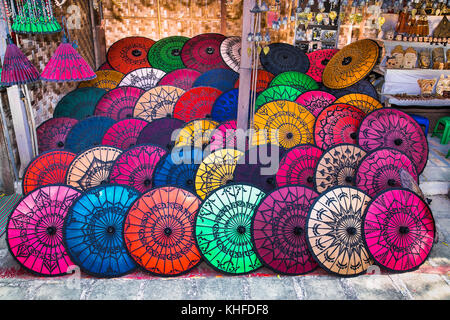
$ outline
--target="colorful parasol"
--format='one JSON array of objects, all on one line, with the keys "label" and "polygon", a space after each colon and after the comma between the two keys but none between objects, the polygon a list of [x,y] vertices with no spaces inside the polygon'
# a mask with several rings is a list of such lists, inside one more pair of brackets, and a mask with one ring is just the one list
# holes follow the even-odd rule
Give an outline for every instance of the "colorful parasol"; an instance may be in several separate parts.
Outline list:
[{"label": "colorful parasol", "polygon": [[78,155],[72,162],[67,172],[65,183],[82,191],[95,187],[99,185],[108,183],[111,168],[117,158],[122,152],[120,149],[108,146],[98,146],[87,150]]},{"label": "colorful parasol", "polygon": [[113,70],[101,70],[94,73],[98,76],[91,80],[81,82],[78,86],[78,88],[83,88],[88,87],[99,88],[108,91],[117,87],[124,77],[125,76],[123,73]]},{"label": "colorful parasol", "polygon": [[382,108],[383,106],[379,101],[375,99],[370,96],[363,94],[353,93],[355,94],[348,94],[341,97],[334,102],[336,104],[347,104],[352,105],[359,108],[361,110],[366,114],[367,114],[374,110]]},{"label": "colorful parasol", "polygon": [[260,61],[264,68],[266,70],[270,72],[275,76],[284,72],[291,71],[295,71],[303,73],[307,72],[310,64],[307,55],[300,49],[289,44],[285,43],[273,43],[269,45],[269,53],[262,52],[260,56]]},{"label": "colorful parasol", "polygon": [[164,149],[157,146],[146,144],[148,145],[138,145],[123,152],[115,161],[113,166],[112,166],[109,178],[110,183],[125,185],[132,187],[141,193],[145,193],[153,187],[153,176],[156,165],[167,152]]},{"label": "colorful parasol", "polygon": [[135,104],[134,111],[133,113],[135,117],[143,119],[150,122],[156,119],[167,117],[172,117],[175,105],[175,104],[185,92],[184,90],[173,86],[157,86],[145,92]]},{"label": "colorful parasol", "polygon": [[255,106],[256,110],[260,108],[263,105],[270,102],[281,100],[295,101],[302,93],[301,91],[295,88],[288,86],[274,86],[266,89],[259,94],[256,99]]},{"label": "colorful parasol", "polygon": [[310,207],[318,195],[314,190],[303,186],[287,186],[275,190],[266,196],[259,204],[253,217],[252,226],[252,238],[255,251],[259,259],[263,264],[277,273],[289,275],[298,275],[308,273],[316,269],[318,265],[309,251],[306,241],[306,220]]},{"label": "colorful parasol", "polygon": [[64,149],[67,135],[73,127],[78,121],[78,120],[72,118],[64,117],[60,117],[58,118],[52,118],[47,120],[38,126],[36,130],[38,142],[38,148],[40,153],[42,153],[54,149]]},{"label": "colorful parasol", "polygon": [[113,70],[113,69],[109,63],[107,62],[103,63],[97,70],[97,71],[104,70]]},{"label": "colorful parasol", "polygon": [[231,70],[227,69],[212,69],[207,71],[198,77],[194,83],[192,87],[210,87],[215,88],[223,92],[228,91],[234,88],[234,83],[239,79],[239,74]]},{"label": "colorful parasol", "polygon": [[184,45],[181,52],[181,58],[185,67],[197,70],[203,73],[209,70],[219,68],[228,68],[221,58],[220,49],[221,44],[226,38],[225,36],[215,33],[204,33],[196,36],[188,40]]},{"label": "colorful parasol", "polygon": [[216,151],[205,157],[201,164],[199,166],[196,174],[195,183],[196,194],[201,198],[204,199],[216,189],[222,186],[233,182],[234,176],[234,172],[238,159],[245,154],[240,151],[232,149],[221,149]]},{"label": "colorful parasol", "polygon": [[84,150],[101,144],[104,135],[111,126],[117,122],[110,118],[97,116],[93,116],[80,121],[74,126],[68,134],[66,139],[65,146],[66,149],[76,153],[78,153]]},{"label": "colorful parasol", "polygon": [[309,76],[303,73],[298,72],[294,71],[288,71],[280,74],[275,77],[270,83],[270,87],[283,85],[292,87],[297,89],[303,93],[313,90],[317,90],[319,87],[315,81]]},{"label": "colorful parasol", "polygon": [[335,186],[355,186],[356,176],[357,169],[363,159],[366,155],[366,152],[358,146],[351,144],[340,144],[330,148],[322,154],[322,156],[318,161],[314,177],[315,189],[320,193],[321,193]]},{"label": "colorful parasol", "polygon": [[140,68],[146,68],[150,66],[147,56],[150,48],[155,44],[154,40],[143,37],[126,37],[114,43],[109,49],[107,53],[107,58],[108,62],[113,68],[113,69],[122,73],[126,74]]},{"label": "colorful parasol", "polygon": [[80,88],[73,91],[64,96],[58,103],[55,108],[53,115],[54,118],[67,117],[73,118],[78,120],[82,120],[85,118],[93,115],[97,104],[101,99],[106,92],[104,89],[96,88]]},{"label": "colorful parasol", "polygon": [[133,111],[136,104],[139,99],[145,92],[144,90],[134,87],[118,87],[106,93],[98,103],[95,109],[94,114],[98,116],[103,116],[111,118],[117,121],[133,117]]},{"label": "colorful parasol", "polygon": [[148,123],[147,121],[141,119],[131,118],[129,119],[121,120],[112,125],[105,133],[102,140],[102,144],[112,146],[124,150],[134,146],[137,144],[138,137],[139,137],[142,131]]},{"label": "colorful parasol", "polygon": [[[264,70],[257,70],[256,90],[257,94],[263,91],[269,87],[270,82],[274,79],[274,75]],[[235,82],[234,88],[239,88],[239,79]],[[253,76],[253,70],[252,73],[251,83],[254,83]]]},{"label": "colorful parasol", "polygon": [[311,144],[303,144],[305,145],[300,145],[291,149],[286,152],[280,162],[276,177],[276,182],[278,187],[282,187],[288,185],[299,184],[310,188],[314,188],[314,176],[315,170],[320,158],[323,154],[323,150]]},{"label": "colorful parasol", "polygon": [[417,194],[405,189],[395,189],[393,190],[386,190],[374,198],[368,206],[363,219],[363,237],[371,256],[377,264],[390,271],[395,272],[403,272],[415,270],[426,260],[431,251],[433,244],[436,231],[434,220],[430,209],[426,203]]},{"label": "colorful parasol", "polygon": [[6,231],[6,227],[8,220],[9,217],[13,211],[16,207],[18,202],[22,200],[22,196],[18,194],[12,194],[8,196],[4,194],[0,194],[0,237],[2,237]]},{"label": "colorful parasol", "polygon": [[262,266],[255,253],[253,245],[251,241],[251,223],[256,207],[265,195],[263,191],[253,186],[242,184],[234,184],[230,185],[226,185],[212,193],[202,204],[196,217],[195,226],[195,230],[196,242],[203,258],[207,263],[220,272],[230,274],[243,274],[251,272]]},{"label": "colorful parasol", "polygon": [[9,218],[7,228],[7,243],[11,254],[20,265],[28,271],[40,276],[56,276],[68,274],[69,268],[73,266],[74,264],[69,257],[63,242],[63,224],[68,212],[69,208],[76,199],[80,196],[80,192],[67,186],[57,185],[52,185],[37,189],[24,198],[19,202]]},{"label": "colorful parasol", "polygon": [[[222,149],[226,148],[233,149],[241,149],[243,150],[248,148],[248,141],[242,141],[243,139],[238,139],[237,129],[237,124],[236,120],[232,120],[221,123],[215,128],[210,138],[209,150],[212,152]],[[244,136],[244,139],[247,140],[247,136]],[[242,146],[238,145],[242,142]]]},{"label": "colorful parasol", "polygon": [[74,204],[69,211],[64,226],[64,238],[67,250],[70,256],[75,263],[83,272],[96,277],[109,278],[122,276],[135,270],[136,266],[133,260],[129,257],[123,237],[124,222],[127,211],[140,194],[130,187],[115,185],[98,186],[86,191]]},{"label": "colorful parasol", "polygon": [[158,69],[152,68],[142,68],[133,71],[125,75],[121,81],[118,86],[122,87],[123,86],[131,86],[139,88],[145,91],[147,91],[155,87],[158,83],[166,74],[164,71]]},{"label": "colorful parasol", "polygon": [[212,134],[218,125],[218,123],[214,121],[207,119],[199,119],[188,122],[175,136],[175,146],[179,147],[192,146],[199,148],[205,149],[208,145]]},{"label": "colorful parasol", "polygon": [[54,150],[43,153],[33,159],[28,165],[23,176],[22,185],[23,194],[27,195],[38,188],[41,187],[52,184],[65,184],[65,176],[71,163],[77,154],[62,150]]},{"label": "colorful parasol", "polygon": [[241,37],[233,36],[234,37],[229,37],[222,41],[220,46],[220,50],[221,56],[226,65],[234,71],[238,73],[240,69],[241,53]]},{"label": "colorful parasol", "polygon": [[159,69],[165,72],[170,72],[178,69],[185,68],[185,67],[181,59],[181,52],[183,45],[190,39],[183,36],[170,36],[162,39],[153,44],[148,52],[148,60],[151,66],[155,68]]},{"label": "colorful parasol", "polygon": [[358,108],[347,104],[334,104],[324,109],[317,117],[314,127],[314,140],[316,145],[324,150],[341,143],[349,143],[356,144],[358,136],[357,132],[361,122],[365,116],[365,113]]},{"label": "colorful parasol", "polygon": [[183,90],[187,90],[191,89],[195,81],[201,74],[200,72],[192,69],[179,69],[166,74],[158,83],[158,86],[174,86],[179,88]]},{"label": "colorful parasol", "polygon": [[351,86],[341,89],[331,89],[326,87],[322,85],[319,85],[321,91],[322,90],[328,92],[337,98],[339,98],[345,95],[354,93],[365,94],[379,101],[379,97],[375,87],[367,80],[360,80],[355,84]]},{"label": "colorful parasol", "polygon": [[388,108],[384,108],[373,111],[365,117],[360,126],[359,133],[359,137],[358,141],[362,148],[367,151],[371,151],[378,148],[391,147],[403,152],[413,161],[417,168],[419,174],[424,170],[428,157],[428,143],[422,129],[413,118],[404,112],[397,109]]},{"label": "colorful parasol", "polygon": [[222,93],[215,101],[212,108],[211,115],[212,119],[219,122],[222,122],[230,120],[237,119],[238,105],[239,89],[232,89],[232,90]]},{"label": "colorful parasol", "polygon": [[308,71],[305,73],[318,82],[322,82],[322,76],[326,66],[330,60],[339,50],[335,49],[321,49],[323,50],[318,50],[308,53],[307,55],[310,62],[310,66]]},{"label": "colorful parasol", "polygon": [[324,91],[316,90],[312,90],[314,91],[309,91],[304,93],[297,98],[295,102],[303,106],[309,111],[316,117],[320,114],[321,111],[330,105],[333,104],[336,99],[334,96]]},{"label": "colorful parasol", "polygon": [[163,187],[149,191],[136,201],[130,209],[125,220],[124,233],[124,239],[129,253],[139,266],[151,273],[160,276],[176,276],[186,273],[198,265],[201,261],[201,255],[195,243],[194,219],[201,204],[200,199],[190,192],[176,187]]},{"label": "colorful parasol", "polygon": [[175,142],[173,135],[177,133],[185,124],[184,122],[178,119],[170,118],[160,118],[162,119],[157,119],[149,123],[142,131],[137,140],[137,144],[153,144],[161,147],[166,149],[170,151],[173,147]]},{"label": "colorful parasol", "polygon": [[306,236],[309,249],[320,266],[328,272],[340,276],[356,276],[365,272],[372,263],[363,240],[361,231],[362,223],[362,216],[368,204],[371,199],[361,191],[353,187],[346,186],[333,188],[322,194],[316,199],[309,212],[306,226],[307,232]]},{"label": "colorful parasol", "polygon": [[181,120],[185,121],[189,121],[207,117],[210,117],[213,105],[215,101],[223,92],[215,88],[209,87],[195,87],[185,92],[179,99],[176,103],[174,109],[174,117]]},{"label": "colorful parasol", "polygon": [[373,197],[380,192],[386,189],[402,187],[401,170],[406,170],[413,178],[418,183],[418,176],[416,167],[406,155],[396,149],[390,148],[383,148],[371,152],[362,160],[358,168],[356,176],[356,186],[368,194],[369,196]]}]

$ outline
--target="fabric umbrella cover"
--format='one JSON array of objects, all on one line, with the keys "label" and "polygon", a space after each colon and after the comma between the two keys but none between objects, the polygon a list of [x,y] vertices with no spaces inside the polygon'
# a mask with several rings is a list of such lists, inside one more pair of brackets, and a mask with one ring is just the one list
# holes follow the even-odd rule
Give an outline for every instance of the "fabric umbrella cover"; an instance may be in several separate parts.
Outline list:
[{"label": "fabric umbrella cover", "polygon": [[181,69],[175,70],[169,73],[162,77],[160,81],[158,82],[158,86],[172,86],[177,87],[185,91],[191,89],[193,85],[196,80],[202,73],[196,70],[192,69],[185,68]]},{"label": "fabric umbrella cover", "polygon": [[212,69],[207,71],[198,77],[194,83],[192,87],[210,87],[215,88],[223,92],[228,91],[234,88],[235,83],[239,77],[239,74],[231,70],[227,69]]},{"label": "fabric umbrella cover", "polygon": [[337,99],[334,103],[337,104],[341,103],[348,104],[352,105],[358,108],[367,114],[374,110],[382,108],[383,106],[379,101],[375,99],[368,95],[364,94],[355,93],[353,94],[348,94],[341,97]]},{"label": "fabric umbrella cover", "polygon": [[240,68],[241,52],[241,37],[233,36],[234,37],[229,37],[222,41],[220,46],[220,50],[221,56],[226,65],[234,71],[238,73]]},{"label": "fabric umbrella cover", "polygon": [[8,219],[12,212],[16,207],[18,202],[22,199],[22,196],[17,194],[13,194],[8,196],[3,194],[0,194],[0,238],[6,231],[6,227],[8,220]]},{"label": "fabric umbrella cover", "polygon": [[340,89],[332,89],[327,87],[322,84],[319,84],[320,90],[328,92],[337,98],[339,98],[345,95],[355,93],[364,94],[368,95],[377,100],[379,100],[379,97],[376,88],[367,80],[361,80],[356,83],[348,87]]},{"label": "fabric umbrella cover", "polygon": [[116,70],[125,74],[140,68],[150,67],[150,64],[147,58],[148,53],[151,47],[155,44],[154,40],[143,37],[126,37],[114,43],[109,49],[107,53],[107,59],[109,64]]},{"label": "fabric umbrella cover", "polygon": [[210,117],[213,105],[215,101],[223,92],[215,88],[209,87],[195,87],[185,92],[179,99],[176,103],[174,109],[174,117],[187,122],[193,120]]},{"label": "fabric umbrella cover", "polygon": [[271,87],[273,86],[284,85],[293,87],[304,93],[308,91],[320,89],[318,85],[315,80],[306,74],[294,71],[287,71],[289,72],[284,72],[278,75],[271,81],[270,86]]},{"label": "fabric umbrella cover", "polygon": [[263,52],[260,56],[260,60],[265,70],[269,71],[276,76],[281,73],[288,71],[295,71],[303,73],[307,72],[310,64],[307,55],[300,49],[289,44],[283,43],[273,43],[269,45],[269,50],[267,54]]},{"label": "fabric umbrella cover", "polygon": [[190,39],[182,36],[172,36],[161,39],[151,46],[148,52],[148,61],[152,67],[157,68],[166,72],[170,72],[175,70],[180,69],[185,67],[181,59],[181,52],[183,45]]},{"label": "fabric umbrella cover", "polygon": [[248,149],[248,141],[239,141],[242,139],[238,139],[239,135],[237,133],[237,125],[236,120],[229,120],[218,125],[216,129],[212,133],[210,139],[209,150],[212,152],[222,149],[228,148],[229,149],[240,149],[242,143],[242,149]]},{"label": "fabric umbrella cover", "polygon": [[138,137],[139,137],[142,131],[148,123],[147,121],[140,119],[131,118],[129,119],[121,120],[114,124],[108,129],[104,135],[102,140],[102,144],[112,146],[124,150],[134,146],[137,144]]},{"label": "fabric umbrella cover", "polygon": [[[258,94],[268,88],[270,84],[274,77],[274,75],[267,71],[263,70],[257,70],[256,83],[256,88],[253,88]],[[239,88],[239,79],[235,82],[234,88]],[[252,69],[251,84],[255,83],[254,82],[254,80],[253,71]]]},{"label": "fabric umbrella cover", "polygon": [[194,146],[195,147],[205,149],[207,148],[212,134],[218,125],[218,123],[214,121],[207,119],[200,119],[191,121],[184,125],[182,129],[178,131],[174,138],[175,146],[180,147]]},{"label": "fabric umbrella cover", "polygon": [[175,142],[172,140],[172,136],[178,132],[185,124],[184,122],[178,119],[170,118],[161,118],[153,121],[146,125],[139,136],[137,140],[137,144],[153,144],[161,147],[167,150],[171,150],[174,146]]},{"label": "fabric umbrella cover", "polygon": [[212,119],[219,122],[222,122],[230,120],[237,119],[239,89],[232,89],[232,90],[222,93],[215,101],[212,108],[211,115]]},{"label": "fabric umbrella cover", "polygon": [[118,85],[119,87],[130,86],[136,87],[141,89],[147,91],[155,87],[158,83],[166,74],[164,71],[154,68],[141,68],[133,71],[125,75],[121,81]]},{"label": "fabric umbrella cover", "polygon": [[322,110],[334,103],[336,99],[334,96],[324,91],[314,90],[303,93],[294,101],[304,107],[309,111],[316,117],[319,115]]},{"label": "fabric umbrella cover", "polygon": [[84,88],[80,88],[66,94],[57,104],[53,113],[54,118],[68,117],[73,118],[78,120],[82,120],[94,114],[96,106],[106,92],[106,90],[98,88],[93,88],[88,87]]},{"label": "fabric umbrella cover", "polygon": [[125,76],[123,73],[113,70],[101,70],[96,72],[96,77],[92,80],[80,82],[78,88],[90,87],[103,89],[107,91],[111,90],[117,87]]},{"label": "fabric umbrella cover", "polygon": [[41,153],[55,149],[64,149],[67,135],[73,127],[78,121],[78,120],[72,118],[64,117],[58,118],[52,118],[44,122],[38,126],[36,130],[38,142],[38,148],[40,153]]},{"label": "fabric umbrella cover", "polygon": [[136,104],[139,99],[145,92],[144,90],[134,87],[118,87],[106,93],[100,100],[97,104],[95,109],[94,114],[98,116],[103,116],[111,118],[117,121],[122,120],[133,117],[134,108]]},{"label": "fabric umbrella cover", "polygon": [[255,108],[258,109],[263,105],[270,102],[281,100],[295,101],[303,92],[293,87],[282,85],[275,86],[270,87],[263,91],[257,96],[255,104]]},{"label": "fabric umbrella cover", "polygon": [[317,50],[307,54],[308,58],[310,62],[310,66],[308,71],[306,74],[312,77],[316,82],[322,82],[322,76],[326,66],[330,60],[339,50],[335,49],[324,49],[320,50]]}]

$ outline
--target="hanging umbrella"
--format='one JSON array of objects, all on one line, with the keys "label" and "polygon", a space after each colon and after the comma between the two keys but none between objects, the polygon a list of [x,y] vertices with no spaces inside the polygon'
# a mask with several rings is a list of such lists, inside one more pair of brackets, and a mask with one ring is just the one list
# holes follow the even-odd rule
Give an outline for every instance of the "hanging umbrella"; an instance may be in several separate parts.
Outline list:
[{"label": "hanging umbrella", "polygon": [[417,168],[419,174],[423,171],[428,159],[428,143],[423,131],[416,121],[407,114],[399,110],[390,108],[384,108],[373,111],[365,117],[360,126],[358,137],[358,142],[361,147],[367,151],[371,151],[375,149],[387,147],[394,148],[404,153],[413,161]]},{"label": "hanging umbrella", "polygon": [[107,278],[118,277],[132,272],[136,267],[134,261],[129,257],[123,238],[123,230],[126,213],[133,203],[139,196],[138,191],[126,186],[110,185],[96,187],[86,191],[73,205],[69,211],[64,226],[64,238],[67,250],[71,258],[83,272],[96,277]]},{"label": "hanging umbrella", "polygon": [[184,122],[178,119],[170,118],[160,118],[162,119],[157,119],[149,123],[141,132],[137,140],[137,144],[153,144],[161,147],[166,149],[170,151],[175,144],[172,135],[182,128],[185,124]]},{"label": "hanging umbrella", "polygon": [[135,117],[143,119],[150,122],[156,119],[167,117],[172,117],[175,104],[185,92],[184,90],[173,86],[156,86],[143,94],[135,104],[133,113]]},{"label": "hanging umbrella", "polygon": [[176,276],[186,273],[198,265],[201,261],[201,255],[195,243],[194,226],[195,216],[201,204],[200,199],[186,190],[174,187],[162,187],[147,192],[131,207],[126,217],[124,229],[124,239],[129,253],[139,266],[151,273],[160,276]]},{"label": "hanging umbrella", "polygon": [[392,148],[383,148],[371,152],[362,160],[358,168],[356,176],[356,186],[365,192],[370,196],[373,197],[380,192],[386,189],[402,187],[401,170],[406,170],[413,178],[418,183],[418,176],[416,167],[413,163],[404,153]]},{"label": "hanging umbrella", "polygon": [[202,256],[209,265],[216,270],[222,273],[233,274],[243,274],[251,272],[262,266],[255,253],[253,245],[251,241],[251,223],[256,207],[265,195],[263,191],[253,186],[242,184],[232,184],[221,187],[211,194],[202,204],[196,217],[195,226],[195,235],[197,244]]},{"label": "hanging umbrella", "polygon": [[7,226],[7,243],[11,254],[23,269],[40,276],[57,276],[67,274],[69,267],[74,265],[67,253],[66,249],[63,242],[63,224],[70,207],[76,199],[80,196],[80,192],[67,186],[58,185],[46,186],[35,190],[24,198],[19,202],[9,218]]},{"label": "hanging umbrella", "polygon": [[270,82],[270,87],[283,85],[292,87],[297,89],[303,93],[313,90],[317,90],[319,87],[317,83],[309,76],[303,73],[298,72],[294,71],[288,71],[279,74]]},{"label": "hanging umbrella", "polygon": [[140,68],[142,69],[137,69],[125,75],[121,81],[118,86],[122,87],[125,86],[131,86],[139,88],[145,91],[147,91],[155,87],[158,83],[166,74],[164,71],[158,69],[152,68]]},{"label": "hanging umbrella", "polygon": [[[53,15],[52,4],[50,0],[30,1],[32,0],[23,0],[15,3],[13,11],[9,6],[8,11],[14,13],[13,22],[11,28],[13,31],[19,34],[47,34],[60,32],[62,29],[57,20]],[[8,2],[4,2],[5,5]],[[13,6],[14,2],[11,3]]]},{"label": "hanging umbrella", "polygon": [[353,93],[355,94],[348,94],[341,97],[334,102],[336,104],[347,104],[352,105],[359,108],[361,110],[366,114],[367,114],[374,110],[382,108],[383,106],[379,101],[375,99],[370,96],[363,94]]},{"label": "hanging umbrella", "polygon": [[216,121],[221,122],[235,119],[237,118],[238,106],[239,89],[232,89],[232,90],[222,93],[215,101],[212,108],[211,115],[212,119]]},{"label": "hanging umbrella", "polygon": [[[263,70],[257,70],[256,88],[256,92],[259,93],[263,91],[269,87],[270,82],[274,79],[274,75],[267,71]],[[235,82],[234,88],[239,88],[239,79]],[[251,83],[254,83],[254,79],[253,72],[252,70]]]},{"label": "hanging umbrella", "polygon": [[324,109],[317,117],[314,127],[314,140],[316,145],[324,150],[341,143],[347,143],[356,144],[358,136],[357,132],[361,122],[366,115],[359,108],[345,104],[334,104]]},{"label": "hanging umbrella", "polygon": [[158,86],[174,86],[179,88],[183,90],[187,90],[191,89],[195,80],[202,74],[199,71],[185,68],[186,69],[178,69],[166,74],[158,83]]},{"label": "hanging umbrella", "polygon": [[[229,149],[248,149],[248,140],[246,135],[240,136],[237,130],[237,124],[236,120],[229,120],[218,125],[213,131],[210,138],[209,150],[212,152],[222,149],[228,148]],[[246,140],[242,142],[242,136]]]},{"label": "hanging umbrella", "polygon": [[313,129],[315,118],[310,112],[303,107],[293,102],[280,100],[280,101],[268,103],[259,108],[254,117],[254,127],[256,131],[263,131],[266,136],[268,143],[278,144],[284,148],[289,149],[299,144],[311,143],[313,139]]},{"label": "hanging umbrella", "polygon": [[111,118],[117,121],[122,120],[133,117],[133,111],[135,106],[139,99],[145,92],[144,90],[134,87],[127,86],[123,87],[120,87],[113,89],[105,94],[100,100],[97,104],[95,109],[94,114],[98,116],[103,116]]},{"label": "hanging umbrella", "polygon": [[310,62],[310,67],[306,74],[312,77],[316,82],[322,82],[322,76],[326,66],[330,60],[339,50],[335,49],[324,49],[320,50],[317,50],[313,52],[307,54],[308,58]]},{"label": "hanging umbrella", "polygon": [[302,94],[294,101],[303,106],[309,111],[316,117],[319,115],[322,110],[334,103],[336,99],[333,95],[324,91],[316,90],[312,90],[314,91],[309,91]]},{"label": "hanging umbrella", "polygon": [[185,67],[181,59],[181,51],[183,46],[189,39],[188,37],[178,36],[172,36],[161,39],[152,45],[148,52],[148,60],[151,66],[159,69],[165,72],[170,72],[175,70],[180,69]]},{"label": "hanging umbrella", "polygon": [[366,80],[361,80],[356,83],[348,87],[340,89],[331,89],[326,87],[322,84],[319,84],[320,90],[328,92],[337,98],[339,98],[345,95],[354,93],[365,94],[379,101],[379,97],[375,87],[368,81]]},{"label": "hanging umbrella", "polygon": [[268,46],[269,47],[269,51],[266,55],[263,51],[260,56],[260,61],[264,68],[266,70],[270,72],[276,76],[281,73],[289,71],[295,71],[303,73],[307,72],[310,64],[307,55],[300,49],[289,44],[285,43],[273,43]]},{"label": "hanging umbrella", "polygon": [[210,87],[215,88],[223,92],[228,91],[234,88],[234,83],[239,79],[239,74],[231,70],[227,69],[212,69],[207,71],[198,77],[194,83],[192,87]]},{"label": "hanging umbrella", "polygon": [[120,149],[108,146],[97,146],[80,153],[72,162],[67,171],[66,178],[66,184],[82,191],[95,187],[99,185],[108,183],[111,168],[117,158],[122,152]]},{"label": "hanging umbrella", "polygon": [[154,40],[143,37],[126,37],[112,44],[107,53],[107,58],[108,62],[113,68],[113,69],[122,73],[126,74],[140,68],[146,68],[151,66],[147,58],[148,53],[151,47],[155,44]]},{"label": "hanging umbrella", "polygon": [[358,146],[351,144],[340,144],[330,148],[324,152],[318,162],[314,176],[315,189],[320,193],[321,193],[335,186],[355,186],[356,174],[358,167],[363,159],[366,155],[366,152]]},{"label": "hanging umbrella", "polygon": [[153,175],[156,165],[167,152],[162,148],[152,145],[139,145],[124,151],[115,161],[111,169],[109,179],[110,183],[125,185],[132,187],[141,193],[145,193],[153,187]]},{"label": "hanging umbrella", "polygon": [[186,148],[174,148],[171,153],[166,154],[158,163],[154,171],[153,181],[154,187],[161,187],[169,185],[178,186],[191,192],[195,193],[195,188],[194,184],[195,180],[195,176],[198,168],[203,159],[203,150],[199,148],[193,148],[190,147]]},{"label": "hanging umbrella", "polygon": [[380,49],[378,45],[375,41],[368,39],[364,39],[349,44],[343,48],[332,57],[325,67],[323,74],[323,82],[325,86],[334,89],[339,89],[348,87],[365,78],[372,70],[375,65],[378,61],[380,54]]},{"label": "hanging umbrella", "polygon": [[23,194],[26,195],[40,187],[52,184],[63,184],[65,181],[65,176],[71,163],[77,154],[62,150],[54,150],[43,153],[33,159],[28,165],[23,176],[22,186]]},{"label": "hanging umbrella", "polygon": [[226,38],[225,36],[215,33],[204,33],[196,36],[188,40],[184,45],[181,52],[181,60],[186,67],[197,70],[203,73],[209,70],[219,68],[228,68],[221,58],[220,49],[220,45]]},{"label": "hanging umbrella", "polygon": [[322,194],[316,199],[309,212],[306,225],[306,236],[309,249],[320,266],[328,272],[340,276],[356,276],[365,272],[372,263],[363,240],[361,231],[362,221],[362,216],[368,204],[371,199],[363,192],[353,187],[344,186],[346,187],[335,187]]},{"label": "hanging umbrella", "polygon": [[105,133],[102,140],[102,144],[112,146],[124,150],[134,146],[137,144],[137,140],[145,126],[149,123],[141,119],[131,118],[129,119],[121,120],[111,126]]},{"label": "hanging umbrella", "polygon": [[197,195],[201,198],[204,199],[216,189],[222,186],[233,182],[234,176],[234,172],[238,159],[245,154],[240,151],[232,149],[222,149],[212,153],[204,158],[197,171],[195,181],[195,187]]},{"label": "hanging umbrella", "polygon": [[233,36],[234,37],[229,37],[223,40],[220,46],[220,53],[222,58],[226,65],[234,71],[238,73],[240,69],[241,53],[241,37]]},{"label": "hanging umbrella", "polygon": [[288,185],[299,184],[310,188],[314,188],[314,175],[317,164],[323,153],[323,150],[311,144],[304,144],[293,148],[286,152],[280,162],[276,177],[276,182],[278,187],[282,187]]},{"label": "hanging umbrella", "polygon": [[263,91],[258,95],[256,99],[255,106],[256,110],[260,108],[263,105],[267,103],[279,100],[295,101],[302,93],[301,91],[295,88],[288,86],[283,86],[279,85],[281,86],[276,86],[270,87]]},{"label": "hanging umbrella", "polygon": [[52,118],[47,120],[38,126],[36,130],[38,141],[38,148],[40,153],[42,153],[54,149],[64,149],[67,135],[73,127],[73,126],[77,124],[78,120],[72,118],[64,117],[58,118]]},{"label": "hanging umbrella", "polygon": [[308,273],[316,269],[318,265],[309,251],[306,240],[306,219],[310,208],[318,195],[314,190],[303,186],[287,186],[275,190],[267,195],[259,204],[253,217],[252,226],[252,238],[255,252],[261,262],[267,267],[278,273],[288,275],[298,275]]},{"label": "hanging umbrella", "polygon": [[73,118],[78,120],[82,120],[85,118],[93,115],[97,104],[101,99],[106,92],[106,90],[98,88],[84,87],[86,88],[80,88],[73,91],[64,96],[57,104],[53,113],[53,118],[68,117]]},{"label": "hanging umbrella", "polygon": [[97,71],[104,70],[114,70],[108,62],[106,62],[102,64],[97,70]]},{"label": "hanging umbrella", "polygon": [[193,146],[199,148],[205,149],[208,145],[212,134],[218,125],[218,123],[214,121],[207,119],[199,119],[188,122],[175,136],[175,146],[180,147]]},{"label": "hanging umbrella", "polygon": [[101,144],[103,137],[107,131],[116,121],[110,118],[97,116],[93,116],[80,121],[74,126],[68,134],[66,139],[65,146],[66,149],[76,153],[78,153],[88,148],[96,146]]},{"label": "hanging umbrella", "polygon": [[401,272],[412,271],[419,268],[422,263],[426,260],[432,248],[436,231],[435,225],[431,210],[426,203],[417,194],[405,189],[394,189],[392,190],[386,190],[373,199],[366,209],[362,225],[364,241],[367,247],[371,257],[377,264],[390,271],[395,272]]},{"label": "hanging umbrella", "polygon": [[211,116],[212,107],[215,101],[223,92],[215,88],[209,87],[195,87],[185,92],[179,99],[176,103],[174,109],[174,117],[181,120],[185,121],[189,121],[207,117]]},{"label": "hanging umbrella", "polygon": [[123,73],[113,70],[102,70],[95,72],[96,76],[94,79],[88,81],[84,81],[79,84],[77,88],[83,88],[87,87],[105,89],[103,90],[109,91],[117,87],[124,77],[125,76]]},{"label": "hanging umbrella", "polygon": [[13,211],[16,207],[18,202],[22,200],[22,196],[18,194],[14,194],[7,196],[3,194],[1,195],[0,196],[0,237],[2,237],[6,230],[6,225],[9,217]]}]

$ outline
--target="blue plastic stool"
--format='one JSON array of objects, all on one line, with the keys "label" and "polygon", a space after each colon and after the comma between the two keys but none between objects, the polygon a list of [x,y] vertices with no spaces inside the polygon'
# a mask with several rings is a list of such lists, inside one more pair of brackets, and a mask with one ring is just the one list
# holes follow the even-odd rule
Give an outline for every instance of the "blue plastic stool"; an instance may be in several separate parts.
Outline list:
[{"label": "blue plastic stool", "polygon": [[429,126],[430,122],[429,122],[428,118],[419,115],[413,114],[409,114],[420,126],[424,127],[424,132],[426,137],[428,134]]}]

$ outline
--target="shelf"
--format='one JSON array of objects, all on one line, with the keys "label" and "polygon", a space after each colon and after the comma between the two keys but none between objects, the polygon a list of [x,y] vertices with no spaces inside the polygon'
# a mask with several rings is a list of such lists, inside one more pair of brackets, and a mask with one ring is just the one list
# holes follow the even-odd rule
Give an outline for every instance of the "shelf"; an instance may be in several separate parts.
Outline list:
[{"label": "shelf", "polygon": [[403,106],[411,106],[434,107],[445,107],[450,105],[450,99],[441,98],[437,98],[417,99],[405,97],[405,98],[400,97],[396,97],[388,94],[382,94],[388,101],[389,104],[391,104]]},{"label": "shelf", "polygon": [[420,42],[400,41],[386,40],[380,39],[376,39],[383,41],[385,44],[385,48],[387,43],[389,47],[393,47],[397,45],[413,47],[430,48],[445,47],[449,47],[450,49],[450,44],[438,44],[426,42]]},{"label": "shelf", "polygon": [[413,72],[420,72],[426,74],[433,74],[442,75],[440,74],[450,75],[450,69],[442,69],[444,70],[436,69],[426,69],[422,68],[404,69],[398,69],[390,68],[380,67],[380,71],[385,72],[383,73],[390,72],[406,72],[404,73]]}]

